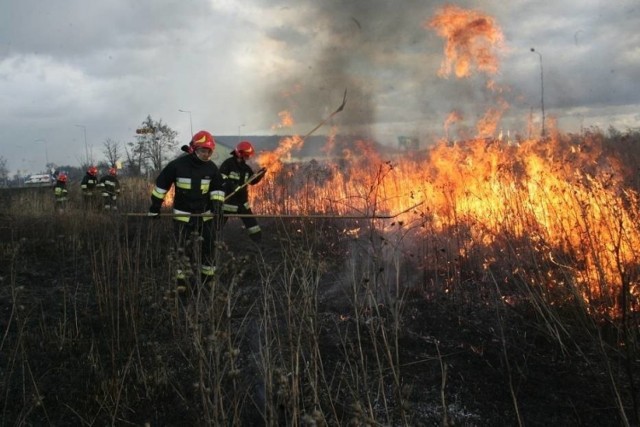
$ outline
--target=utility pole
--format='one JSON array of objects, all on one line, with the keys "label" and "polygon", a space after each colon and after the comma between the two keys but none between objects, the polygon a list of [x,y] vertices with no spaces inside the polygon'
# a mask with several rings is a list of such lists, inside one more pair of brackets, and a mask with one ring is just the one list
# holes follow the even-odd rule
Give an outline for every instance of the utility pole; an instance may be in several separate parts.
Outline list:
[{"label": "utility pole", "polygon": [[192,116],[192,112],[189,110],[184,110],[180,109],[177,111],[184,113],[188,113],[189,115],[190,129],[191,135],[193,138],[193,133]]},{"label": "utility pole", "polygon": [[541,137],[543,140],[546,135],[545,130],[545,118],[544,95],[544,91],[543,68],[543,64],[542,57],[541,53],[537,51],[532,47],[531,52],[535,53],[539,56],[540,72],[541,94],[541,115],[542,113],[541,122]]}]

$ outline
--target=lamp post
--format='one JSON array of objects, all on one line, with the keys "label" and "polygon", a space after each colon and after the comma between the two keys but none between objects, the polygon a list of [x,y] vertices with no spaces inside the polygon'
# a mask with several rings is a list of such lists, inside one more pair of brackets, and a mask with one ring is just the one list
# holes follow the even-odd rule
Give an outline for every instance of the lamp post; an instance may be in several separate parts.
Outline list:
[{"label": "lamp post", "polygon": [[49,164],[48,154],[47,141],[44,139],[36,139],[38,140],[34,140],[34,142],[40,142],[44,143],[45,153],[45,168],[47,168]]},{"label": "lamp post", "polygon": [[84,137],[85,152],[87,164],[91,163],[90,162],[89,156],[89,152],[87,142],[86,130],[86,126],[82,125],[74,125],[83,129]]},{"label": "lamp post", "polygon": [[240,141],[242,139],[241,128],[245,126],[245,124],[240,124],[238,127],[238,141]]},{"label": "lamp post", "polygon": [[540,70],[541,95],[541,112],[542,116],[541,121],[541,137],[544,138],[545,136],[545,119],[544,96],[544,91],[543,68],[543,64],[542,57],[541,53],[537,51],[532,47],[530,51],[537,54],[539,56]]},{"label": "lamp post", "polygon": [[184,113],[188,113],[189,115],[190,129],[191,135],[193,138],[193,134],[192,117],[192,112],[189,110],[184,110],[180,109],[177,111]]}]

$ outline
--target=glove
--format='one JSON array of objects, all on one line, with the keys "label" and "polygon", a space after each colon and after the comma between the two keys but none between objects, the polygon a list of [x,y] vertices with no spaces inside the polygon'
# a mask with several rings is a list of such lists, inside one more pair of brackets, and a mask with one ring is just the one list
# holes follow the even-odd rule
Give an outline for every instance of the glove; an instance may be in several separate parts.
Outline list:
[{"label": "glove", "polygon": [[151,206],[146,216],[152,219],[156,219],[160,217],[160,208],[155,206]]}]

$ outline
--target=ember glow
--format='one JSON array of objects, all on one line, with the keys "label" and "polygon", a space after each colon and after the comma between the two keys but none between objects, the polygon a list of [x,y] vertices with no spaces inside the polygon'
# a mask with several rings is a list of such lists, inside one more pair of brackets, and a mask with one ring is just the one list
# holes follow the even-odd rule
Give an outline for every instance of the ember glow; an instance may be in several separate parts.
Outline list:
[{"label": "ember glow", "polygon": [[[390,215],[405,211],[394,224],[401,223],[413,245],[431,247],[434,240],[444,242],[454,253],[451,259],[479,259],[477,266],[494,275],[500,270],[504,280],[517,280],[542,289],[565,289],[592,305],[590,310],[613,315],[620,312],[619,297],[623,286],[633,298],[632,309],[637,311],[640,292],[635,265],[640,258],[639,199],[637,192],[625,185],[631,173],[618,154],[607,149],[600,134],[566,135],[554,129],[547,140],[524,139],[512,140],[495,137],[500,118],[509,106],[499,97],[478,121],[475,138],[453,144],[448,141],[449,126],[463,119],[455,110],[443,121],[447,138],[440,141],[421,141],[429,150],[381,154],[372,141],[356,139],[340,146],[330,137],[327,151],[333,159],[318,162],[283,164],[281,160],[292,156],[305,142],[299,137],[284,138],[276,151],[260,155],[259,164],[270,168],[259,195],[253,193],[253,203],[258,212],[272,214],[335,214]],[[467,77],[474,70],[497,73],[498,62],[494,53],[502,44],[502,34],[492,17],[448,5],[427,24],[446,40],[441,74],[449,74],[453,68],[457,77]],[[485,87],[493,93],[500,92],[492,82]],[[533,266],[545,265],[547,269],[535,270]],[[430,255],[425,254],[425,266]]]}]

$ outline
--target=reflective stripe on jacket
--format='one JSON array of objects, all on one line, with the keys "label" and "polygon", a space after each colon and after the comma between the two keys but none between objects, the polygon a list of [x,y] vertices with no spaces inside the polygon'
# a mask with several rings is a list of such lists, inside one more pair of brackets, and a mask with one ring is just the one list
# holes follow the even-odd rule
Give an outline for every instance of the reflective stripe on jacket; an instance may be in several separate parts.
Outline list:
[{"label": "reflective stripe on jacket", "polygon": [[152,205],[159,208],[162,204],[170,187],[175,186],[175,194],[173,203],[174,213],[185,213],[186,217],[173,217],[177,220],[184,221],[190,213],[194,214],[209,213],[214,204],[221,204],[224,200],[224,192],[222,188],[222,177],[216,165],[212,161],[202,162],[193,154],[189,154],[177,158],[170,162],[160,173],[156,180],[156,184],[151,195]]}]

